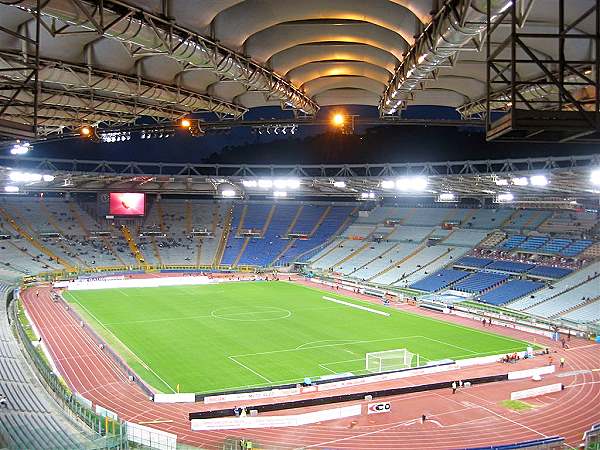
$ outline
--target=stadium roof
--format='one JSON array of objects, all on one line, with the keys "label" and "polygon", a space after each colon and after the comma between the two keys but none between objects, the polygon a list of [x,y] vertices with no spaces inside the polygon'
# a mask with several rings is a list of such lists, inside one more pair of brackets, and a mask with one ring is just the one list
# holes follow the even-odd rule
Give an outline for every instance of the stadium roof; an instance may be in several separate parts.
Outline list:
[{"label": "stadium roof", "polygon": [[[41,2],[39,124],[47,130],[89,123],[129,123],[141,116],[151,116],[158,120],[171,120],[191,112],[208,111],[239,118],[248,108],[276,105],[313,115],[323,105],[355,104],[379,106],[381,114],[394,114],[407,105],[441,105],[464,109],[486,95],[486,69],[482,35],[486,25],[487,0],[256,0],[50,0]],[[25,70],[6,71],[31,61],[36,30],[36,0],[0,0],[0,68],[5,79],[25,81]],[[525,0],[519,3],[520,30],[535,33],[556,33],[558,16],[548,1]],[[3,90],[0,95],[13,96],[21,103],[7,109],[3,118],[31,124],[32,84],[20,91]],[[540,39],[529,46],[536,55],[557,57],[556,41]],[[582,40],[580,45],[565,47],[566,60],[594,53],[592,41]],[[594,0],[569,0],[566,20],[573,20],[593,4]],[[512,4],[511,0],[491,0],[491,20],[495,20]],[[531,65],[517,76],[524,81],[545,75],[537,66]],[[576,23],[574,30],[594,33],[592,20],[587,18]],[[492,50],[503,42],[492,42]]]},{"label": "stadium roof", "polygon": [[[575,199],[597,199],[600,192],[600,154],[586,156],[470,161],[368,165],[224,165],[72,160],[0,156],[0,185],[18,186],[21,192],[81,192],[134,191],[167,194],[193,194],[223,197],[224,190],[234,197],[275,197],[284,195],[288,198],[317,197],[339,197],[372,200],[387,197],[438,197],[443,193],[456,195],[454,200],[469,197],[497,199],[500,194],[512,194],[515,201],[563,201]],[[38,175],[29,180],[26,175],[14,175],[15,172]],[[592,172],[597,185],[591,182]]]}]

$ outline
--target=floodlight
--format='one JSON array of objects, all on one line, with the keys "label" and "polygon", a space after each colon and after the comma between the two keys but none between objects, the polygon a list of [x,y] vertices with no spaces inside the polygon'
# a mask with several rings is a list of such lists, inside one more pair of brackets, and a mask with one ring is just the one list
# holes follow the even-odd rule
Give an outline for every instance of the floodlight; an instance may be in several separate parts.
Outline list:
[{"label": "floodlight", "polygon": [[26,142],[23,142],[23,143],[19,140],[17,140],[9,152],[13,155],[23,155],[29,152],[30,148],[30,144]]},{"label": "floodlight", "polygon": [[221,192],[222,196],[228,198],[234,197],[236,194],[236,192],[234,190],[230,189],[226,189]]},{"label": "floodlight", "polygon": [[15,193],[19,192],[19,188],[18,186],[8,185],[4,187],[4,191],[8,193]]},{"label": "floodlight", "polygon": [[423,176],[414,176],[412,177],[405,177],[399,178],[396,182],[396,189],[403,191],[423,191],[427,188],[428,182],[427,178]]},{"label": "floodlight", "polygon": [[9,177],[13,182],[38,182],[42,180],[42,174],[29,173],[14,171],[16,172],[10,172]]},{"label": "floodlight", "polygon": [[542,175],[534,175],[536,176],[531,176],[529,180],[532,186],[546,186],[549,182],[546,176]]},{"label": "floodlight", "polygon": [[345,188],[346,186],[346,182],[344,181],[334,181],[333,184],[334,187],[339,188]]},{"label": "floodlight", "polygon": [[43,181],[47,182],[51,182],[54,181],[55,177],[52,175],[43,175],[42,177]]},{"label": "floodlight", "polygon": [[273,185],[273,181],[269,179],[259,179],[258,182],[258,187],[267,189],[272,187]]},{"label": "floodlight", "polygon": [[274,191],[273,194],[274,197],[279,197],[279,198],[283,197],[287,197],[287,192],[285,191]]},{"label": "floodlight", "polygon": [[503,193],[497,195],[497,202],[503,203],[504,202],[512,202],[514,199],[514,195],[511,193]]},{"label": "floodlight", "polygon": [[243,180],[242,182],[243,186],[251,188],[257,187],[258,184],[256,180]]},{"label": "floodlight", "polygon": [[384,189],[393,189],[395,186],[395,182],[392,180],[383,180],[382,182],[381,180],[380,186]]},{"label": "floodlight", "polygon": [[438,197],[438,201],[441,202],[452,202],[456,201],[456,197],[455,194],[451,193],[440,193]]},{"label": "floodlight", "polygon": [[512,179],[512,183],[517,186],[527,186],[529,183],[527,177],[516,177]]},{"label": "floodlight", "polygon": [[592,184],[596,185],[600,185],[600,169],[596,169],[598,170],[593,170],[591,173],[590,180]]},{"label": "floodlight", "polygon": [[83,137],[90,137],[92,133],[92,130],[90,126],[85,125],[81,127],[80,131],[80,135]]},{"label": "floodlight", "polygon": [[180,124],[182,128],[190,128],[192,124],[191,120],[187,118],[182,118]]},{"label": "floodlight", "polygon": [[332,124],[337,127],[339,127],[343,126],[345,122],[345,118],[343,114],[339,113],[337,113],[333,115],[332,120]]},{"label": "floodlight", "polygon": [[495,184],[499,186],[507,186],[508,184],[508,180],[506,179],[499,178],[495,180]]}]

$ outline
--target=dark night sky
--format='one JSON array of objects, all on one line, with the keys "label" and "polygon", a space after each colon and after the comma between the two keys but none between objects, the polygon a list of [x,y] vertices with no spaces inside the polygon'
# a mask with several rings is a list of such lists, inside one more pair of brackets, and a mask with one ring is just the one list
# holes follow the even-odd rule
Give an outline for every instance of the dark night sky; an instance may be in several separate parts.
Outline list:
[{"label": "dark night sky", "polygon": [[[168,139],[143,140],[134,138],[130,141],[122,143],[101,144],[76,140],[63,141],[36,145],[29,156],[108,160],[181,162],[264,163],[282,164],[297,163],[315,164],[324,163],[367,163],[477,159],[538,156],[557,156],[592,153],[597,152],[596,146],[577,144],[564,145],[487,143],[482,129],[414,126],[378,126],[365,129],[357,128],[354,135],[344,136],[332,132],[325,127],[305,126],[300,128],[294,136],[256,135],[249,127],[238,128],[225,135],[209,135],[194,139],[185,131],[179,131],[175,137]],[[434,107],[411,107],[402,116],[409,118],[459,118],[454,109]],[[283,111],[278,108],[257,108],[246,113],[245,119],[283,119],[291,117],[291,111]],[[378,117],[376,107],[347,106],[339,108],[323,108],[318,115],[324,118],[329,117],[334,109],[364,117]],[[204,115],[208,121],[214,119]]]}]

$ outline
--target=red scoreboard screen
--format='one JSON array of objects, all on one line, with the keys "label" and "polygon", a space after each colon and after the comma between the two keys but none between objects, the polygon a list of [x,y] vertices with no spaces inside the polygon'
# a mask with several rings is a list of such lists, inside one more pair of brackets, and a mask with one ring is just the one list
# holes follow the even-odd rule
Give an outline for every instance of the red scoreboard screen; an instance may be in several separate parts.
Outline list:
[{"label": "red scoreboard screen", "polygon": [[143,216],[145,213],[145,193],[110,193],[109,204],[109,214],[117,216]]}]

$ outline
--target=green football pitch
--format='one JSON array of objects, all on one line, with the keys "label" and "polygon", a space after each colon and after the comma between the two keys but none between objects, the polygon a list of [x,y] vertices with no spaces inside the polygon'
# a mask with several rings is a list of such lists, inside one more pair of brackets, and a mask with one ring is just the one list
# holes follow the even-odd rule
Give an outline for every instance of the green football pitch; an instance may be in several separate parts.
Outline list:
[{"label": "green football pitch", "polygon": [[[365,353],[403,348],[420,355],[421,363],[449,358],[460,359],[525,350],[527,343],[491,333],[385,307],[286,282],[227,282],[212,285],[114,289],[66,292],[65,297],[145,381],[161,392],[172,393],[179,383],[180,392],[211,392],[297,382],[303,379],[343,373],[365,374]],[[389,313],[388,316],[326,300],[324,296]]]}]

